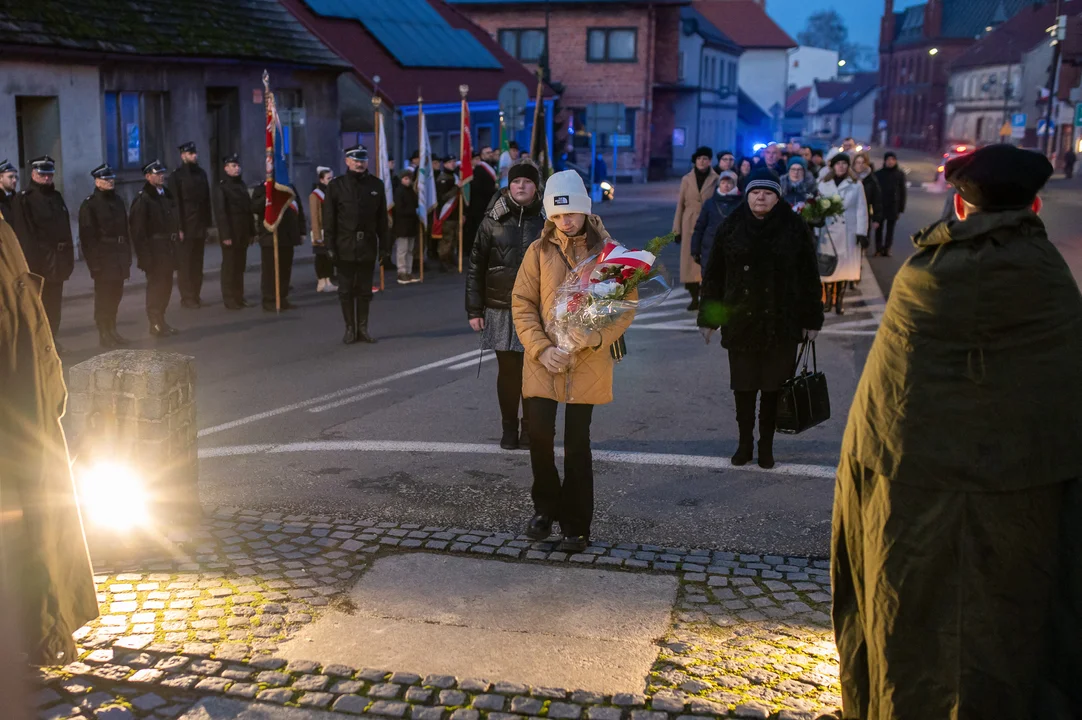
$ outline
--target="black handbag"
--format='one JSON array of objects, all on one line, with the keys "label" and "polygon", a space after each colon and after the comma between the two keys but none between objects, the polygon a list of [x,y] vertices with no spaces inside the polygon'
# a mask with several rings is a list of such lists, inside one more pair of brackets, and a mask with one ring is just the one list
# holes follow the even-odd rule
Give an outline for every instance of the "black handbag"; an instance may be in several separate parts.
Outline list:
[{"label": "black handbag", "polygon": [[[818,371],[814,340],[803,343],[797,359],[797,367],[804,363],[794,377],[784,382],[779,392],[776,428],[778,432],[788,434],[797,434],[827,421],[830,417],[830,402],[827,381],[824,373]],[[808,355],[812,357],[812,371],[808,372]]]},{"label": "black handbag", "polygon": [[828,228],[825,226],[820,229],[820,246],[822,234],[826,234],[833,250],[833,255],[821,253],[817,247],[817,257],[820,277],[829,277],[835,272],[838,262],[838,257],[837,250],[830,232]]}]

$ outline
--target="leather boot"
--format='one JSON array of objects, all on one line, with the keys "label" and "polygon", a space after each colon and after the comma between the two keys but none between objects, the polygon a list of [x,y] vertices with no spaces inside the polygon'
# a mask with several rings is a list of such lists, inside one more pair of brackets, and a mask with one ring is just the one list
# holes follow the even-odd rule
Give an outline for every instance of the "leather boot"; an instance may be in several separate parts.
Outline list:
[{"label": "leather boot", "polygon": [[116,319],[114,318],[109,323],[108,331],[113,341],[119,346],[123,347],[131,344],[131,341],[119,334],[116,325]]},{"label": "leather boot", "polygon": [[828,312],[832,310],[834,305],[834,283],[824,283],[825,300],[823,306],[824,312]]},{"label": "leather boot", "polygon": [[117,344],[109,330],[107,321],[98,322],[99,338],[99,343],[102,348],[109,349],[117,347]]},{"label": "leather boot", "polygon": [[739,391],[734,393],[736,405],[736,412],[739,431],[738,449],[731,459],[731,464],[738,467],[743,466],[750,462],[754,454],[754,432],[756,392],[747,392]]},{"label": "leather boot", "polygon": [[353,299],[348,297],[344,298],[340,297],[340,302],[345,323],[345,333],[342,340],[343,344],[354,344],[357,340],[357,329],[355,308]]},{"label": "leather boot", "polygon": [[371,344],[378,342],[368,332],[368,322],[370,302],[369,298],[356,298],[356,341]]},{"label": "leather boot", "polygon": [[836,296],[834,306],[834,310],[837,315],[841,315],[845,314],[845,311],[843,303],[847,288],[847,282],[840,282],[835,284],[836,292]]},{"label": "leather boot", "polygon": [[503,423],[503,429],[500,447],[506,450],[514,450],[519,449],[518,432],[518,423],[514,421]]},{"label": "leather boot", "polygon": [[688,311],[697,311],[699,308],[699,299],[700,283],[686,283],[686,287],[691,295],[691,302],[687,308]]},{"label": "leather boot", "polygon": [[758,449],[758,463],[761,468],[772,469],[775,465],[773,450],[773,442],[775,433],[777,414],[778,393],[771,393],[763,392],[761,397],[759,414],[760,428],[760,437]]}]

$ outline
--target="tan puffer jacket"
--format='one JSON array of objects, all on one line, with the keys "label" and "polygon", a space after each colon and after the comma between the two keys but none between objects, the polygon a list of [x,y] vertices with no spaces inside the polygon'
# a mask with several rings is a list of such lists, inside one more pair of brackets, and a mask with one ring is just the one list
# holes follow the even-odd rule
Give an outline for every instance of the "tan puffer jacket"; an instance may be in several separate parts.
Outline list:
[{"label": "tan puffer jacket", "polygon": [[585,236],[577,239],[566,238],[551,221],[546,222],[540,238],[528,248],[519,270],[513,292],[512,312],[516,330],[525,349],[523,380],[523,396],[545,398],[564,403],[597,405],[610,403],[613,399],[613,361],[609,346],[622,336],[632,322],[634,313],[628,312],[615,323],[601,331],[602,343],[596,348],[586,348],[575,353],[568,371],[557,375],[548,372],[539,359],[543,352],[557,343],[546,333],[545,326],[554,306],[557,290],[569,275],[568,262],[573,267],[601,249],[611,237],[597,215],[590,215],[587,220]]}]

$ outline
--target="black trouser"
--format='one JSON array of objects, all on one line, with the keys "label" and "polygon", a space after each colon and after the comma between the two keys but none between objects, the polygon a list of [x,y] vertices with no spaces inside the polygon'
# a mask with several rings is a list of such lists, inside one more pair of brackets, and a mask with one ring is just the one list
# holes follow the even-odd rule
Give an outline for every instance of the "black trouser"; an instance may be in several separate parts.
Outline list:
[{"label": "black trouser", "polygon": [[522,390],[524,353],[512,351],[495,351],[498,365],[497,388],[498,400],[502,418],[502,422],[505,427],[518,427],[519,409]]},{"label": "black trouser", "polygon": [[114,328],[124,288],[124,278],[96,278],[94,282],[94,316],[96,325],[99,330]]},{"label": "black trouser", "polygon": [[339,261],[336,265],[338,273],[338,295],[341,300],[350,299],[363,299],[370,300],[372,296],[372,281],[375,264],[375,259],[357,262],[353,261]]},{"label": "black trouser", "polygon": [[[756,397],[761,394],[757,391],[734,391],[737,420],[741,438],[750,441],[753,436],[755,421]],[[779,391],[768,392],[762,390],[759,411],[760,433],[761,439],[773,439],[776,427]]]},{"label": "black trouser", "polygon": [[53,337],[57,336],[58,331],[61,319],[61,313],[63,289],[64,282],[57,280],[50,280],[46,279],[43,283],[41,294],[41,299],[50,327]]},{"label": "black trouser", "polygon": [[173,285],[174,272],[172,268],[154,268],[146,272],[146,310],[149,321],[153,324],[165,323],[165,313],[170,301]]},{"label": "black trouser", "polygon": [[891,249],[894,239],[895,227],[898,219],[896,218],[888,218],[876,228],[875,234],[876,252],[886,252]]},{"label": "black trouser", "polygon": [[570,536],[589,536],[593,512],[593,479],[590,434],[593,405],[569,404],[565,406],[564,479],[561,485],[554,454],[555,427],[558,404],[555,400],[528,397],[525,401],[530,431],[530,451],[533,474],[532,497],[536,513],[550,517],[560,522],[563,533]]},{"label": "black trouser", "polygon": [[[276,302],[274,267],[274,246],[261,246],[261,279],[262,301],[265,306],[274,306]],[[278,248],[279,270],[279,291],[283,300],[287,297],[290,283],[294,253],[294,246],[280,243]]]},{"label": "black trouser", "polygon": [[248,244],[247,240],[235,240],[229,245],[221,245],[222,263],[220,276],[222,296],[225,302],[240,302],[244,296],[244,275],[246,268]]},{"label": "black trouser", "polygon": [[330,257],[325,254],[321,254],[317,252],[314,258],[314,262],[317,279],[329,279],[334,277],[334,264]]},{"label": "black trouser", "polygon": [[203,234],[186,233],[184,239],[177,244],[177,283],[179,287],[182,300],[191,301],[199,300],[203,282],[203,270],[205,247],[205,238]]}]

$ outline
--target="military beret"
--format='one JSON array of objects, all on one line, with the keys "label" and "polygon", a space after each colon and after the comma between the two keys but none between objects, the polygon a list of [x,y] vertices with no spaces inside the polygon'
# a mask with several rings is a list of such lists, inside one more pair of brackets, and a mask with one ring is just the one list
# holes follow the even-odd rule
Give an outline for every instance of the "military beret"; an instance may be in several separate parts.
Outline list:
[{"label": "military beret", "polygon": [[944,173],[946,182],[954,187],[964,200],[986,212],[1019,209],[1030,206],[1041,189],[1053,174],[1053,167],[1045,156],[1037,152],[1021,149],[1009,144],[994,144],[952,159],[945,164]]},{"label": "military beret", "polygon": [[240,164],[240,159],[239,154],[233,153],[226,156],[223,160],[223,165],[232,164]]},{"label": "military beret", "polygon": [[92,178],[107,180],[115,179],[116,174],[113,168],[106,163],[103,163],[91,171]]},{"label": "military beret", "polygon": [[706,146],[703,146],[698,148],[695,152],[692,157],[693,161],[700,157],[706,157],[709,159],[713,159],[713,152],[711,148]]},{"label": "military beret", "polygon": [[5,159],[0,164],[0,174],[12,172],[17,173],[18,171],[17,167]]},{"label": "military beret", "polygon": [[368,149],[363,145],[359,144],[349,148],[347,148],[344,155],[348,158],[359,161],[368,161]]},{"label": "military beret", "polygon": [[151,174],[162,174],[166,172],[166,166],[156,159],[144,166],[142,171],[144,175]]},{"label": "military beret", "polygon": [[55,174],[55,161],[48,154],[34,159],[30,163],[31,169],[42,174]]},{"label": "military beret", "polygon": [[195,143],[192,141],[188,141],[178,146],[178,150],[182,153],[196,153],[197,151]]}]

